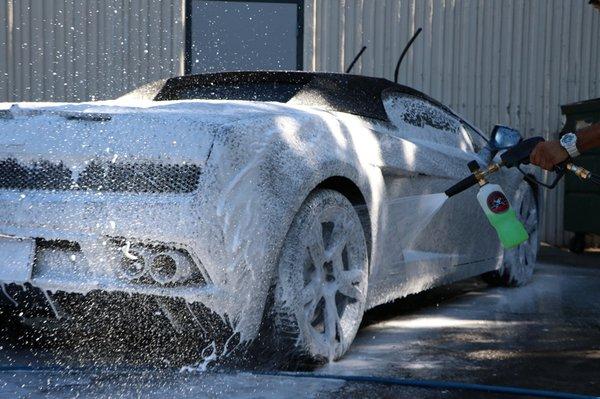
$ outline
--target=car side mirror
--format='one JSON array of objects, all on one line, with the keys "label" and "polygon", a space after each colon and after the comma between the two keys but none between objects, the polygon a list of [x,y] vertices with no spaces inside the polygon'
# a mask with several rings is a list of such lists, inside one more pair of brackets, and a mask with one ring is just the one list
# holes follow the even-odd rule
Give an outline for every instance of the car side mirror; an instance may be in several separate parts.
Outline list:
[{"label": "car side mirror", "polygon": [[517,130],[506,126],[500,125],[495,125],[492,131],[491,136],[491,146],[496,150],[508,149],[516,145],[523,140],[521,133]]}]

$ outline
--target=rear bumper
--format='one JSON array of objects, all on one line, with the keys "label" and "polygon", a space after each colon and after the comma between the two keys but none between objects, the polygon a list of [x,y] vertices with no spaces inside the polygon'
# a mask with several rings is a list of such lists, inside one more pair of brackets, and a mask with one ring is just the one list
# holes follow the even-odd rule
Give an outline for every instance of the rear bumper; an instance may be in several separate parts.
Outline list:
[{"label": "rear bumper", "polygon": [[[196,237],[198,215],[194,195],[132,194],[53,192],[34,192],[0,191],[0,235],[36,239],[36,246],[30,284],[47,291],[86,294],[95,290],[141,294],[180,298],[190,302],[201,302],[207,304],[223,299],[223,292],[215,288],[197,256],[189,237]],[[124,277],[122,271],[123,251],[118,242],[124,241],[149,245],[156,244],[189,254],[192,262],[201,272],[203,281],[192,284],[170,285],[140,283]],[[0,278],[0,283],[13,283]]]}]

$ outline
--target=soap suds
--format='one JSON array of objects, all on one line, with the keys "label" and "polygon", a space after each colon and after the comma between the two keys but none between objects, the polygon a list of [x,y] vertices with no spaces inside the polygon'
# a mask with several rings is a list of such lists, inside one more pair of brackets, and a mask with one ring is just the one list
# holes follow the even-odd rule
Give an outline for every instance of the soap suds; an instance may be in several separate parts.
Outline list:
[{"label": "soap suds", "polygon": [[[435,277],[412,279],[411,271],[393,267],[403,260],[403,250],[426,253],[436,252],[415,242],[425,226],[442,227],[451,220],[440,217],[438,197],[432,195],[466,174],[466,162],[476,157],[460,134],[460,126],[436,109],[424,110],[429,104],[397,99],[385,101],[386,108],[395,110],[391,116],[395,126],[350,115],[285,104],[236,101],[191,100],[155,103],[112,101],[79,104],[23,103],[11,109],[11,118],[0,118],[0,159],[13,158],[23,164],[44,160],[62,164],[76,175],[95,159],[110,163],[143,162],[176,165],[193,164],[201,167],[198,190],[191,194],[68,191],[34,191],[0,190],[0,234],[78,242],[82,252],[76,256],[49,256],[29,283],[45,290],[86,293],[96,289],[182,298],[189,304],[202,303],[230,324],[242,343],[254,338],[259,330],[268,290],[274,283],[278,255],[291,221],[305,198],[322,182],[333,176],[352,180],[367,201],[361,212],[371,240],[371,289],[376,291],[391,270],[409,289],[373,293],[368,307],[430,286]],[[132,242],[169,244],[184,248],[200,263],[210,281],[204,288],[192,289],[173,287],[139,287],[117,279],[118,257],[107,249],[106,240],[120,236]],[[103,114],[103,120],[68,119],[65,114]],[[219,355],[208,350],[198,368],[205,368]],[[11,104],[0,104],[0,109],[10,109]],[[426,115],[426,119],[415,119],[414,115]],[[446,240],[445,233],[435,239]]]}]

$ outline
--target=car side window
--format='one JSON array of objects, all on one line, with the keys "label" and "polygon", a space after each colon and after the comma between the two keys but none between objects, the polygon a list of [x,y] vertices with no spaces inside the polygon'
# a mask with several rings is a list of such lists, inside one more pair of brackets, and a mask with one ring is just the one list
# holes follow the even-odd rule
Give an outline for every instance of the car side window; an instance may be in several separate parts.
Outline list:
[{"label": "car side window", "polygon": [[396,93],[392,93],[383,98],[384,106],[389,117],[393,124],[397,127],[399,132],[403,137],[430,141],[446,145],[451,145],[466,150],[474,151],[474,148],[468,134],[459,119],[436,105],[424,99],[409,95]]},{"label": "car side window", "polygon": [[482,135],[482,134],[474,129],[466,123],[461,123],[461,127],[466,133],[466,134],[472,143],[475,151],[478,152],[488,144],[486,139]]}]

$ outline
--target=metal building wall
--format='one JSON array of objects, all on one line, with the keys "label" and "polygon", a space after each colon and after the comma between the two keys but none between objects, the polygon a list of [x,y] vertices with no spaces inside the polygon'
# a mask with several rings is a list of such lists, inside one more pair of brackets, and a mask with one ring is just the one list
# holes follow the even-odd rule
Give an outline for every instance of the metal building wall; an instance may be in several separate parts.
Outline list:
[{"label": "metal building wall", "polygon": [[183,16],[183,0],[0,0],[0,101],[71,101],[112,98],[146,82],[182,73],[184,41]]},{"label": "metal building wall", "polygon": [[[559,104],[600,96],[600,40],[600,14],[587,4],[586,0],[305,0],[304,65],[307,70],[342,71],[363,44],[369,47],[353,73],[392,78],[395,62],[402,48],[418,26],[424,27],[424,31],[409,53],[400,71],[400,82],[417,88],[446,103],[485,130],[497,122],[516,126],[527,135],[540,134],[554,138],[562,125]],[[70,101],[111,98],[148,81],[183,73],[184,39],[184,0],[0,0],[0,101]],[[544,196],[546,214],[543,236],[550,243],[563,243],[561,189]]]},{"label": "metal building wall", "polygon": [[[305,65],[308,70],[343,71],[363,44],[369,47],[353,73],[392,78],[397,57],[416,28],[423,27],[422,35],[414,44],[400,70],[399,82],[419,89],[449,105],[462,115],[485,130],[497,123],[515,126],[528,136],[542,134],[548,138],[555,138],[562,125],[559,104],[600,96],[600,13],[587,4],[587,0],[307,0],[305,39]],[[564,242],[562,202],[562,188],[545,195],[545,223],[542,230],[544,240],[558,245]]]}]

